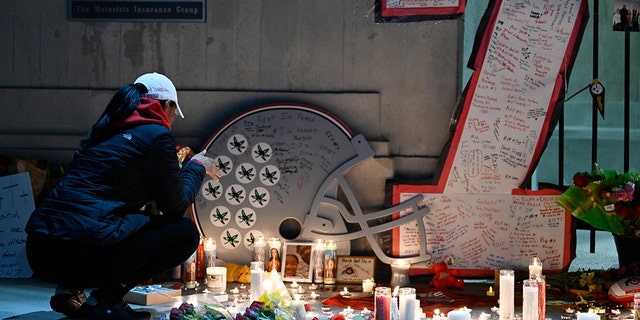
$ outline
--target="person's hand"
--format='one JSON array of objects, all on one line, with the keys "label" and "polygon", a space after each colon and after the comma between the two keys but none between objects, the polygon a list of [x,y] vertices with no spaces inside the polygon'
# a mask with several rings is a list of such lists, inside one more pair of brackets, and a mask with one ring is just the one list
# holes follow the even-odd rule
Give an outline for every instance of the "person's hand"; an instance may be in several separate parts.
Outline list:
[{"label": "person's hand", "polygon": [[199,163],[205,167],[207,173],[210,177],[216,181],[222,176],[216,165],[215,161],[209,157],[206,156],[206,150],[194,155],[191,159],[191,161],[195,161]]}]

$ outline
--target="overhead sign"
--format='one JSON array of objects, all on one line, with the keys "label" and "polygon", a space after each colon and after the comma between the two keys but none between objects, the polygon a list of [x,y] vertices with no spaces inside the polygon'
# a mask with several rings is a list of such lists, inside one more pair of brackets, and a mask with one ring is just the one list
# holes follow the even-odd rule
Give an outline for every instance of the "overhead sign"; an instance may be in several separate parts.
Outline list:
[{"label": "overhead sign", "polygon": [[195,1],[109,1],[83,0],[68,0],[68,18],[72,21],[160,21],[183,22],[205,22],[205,0]]}]

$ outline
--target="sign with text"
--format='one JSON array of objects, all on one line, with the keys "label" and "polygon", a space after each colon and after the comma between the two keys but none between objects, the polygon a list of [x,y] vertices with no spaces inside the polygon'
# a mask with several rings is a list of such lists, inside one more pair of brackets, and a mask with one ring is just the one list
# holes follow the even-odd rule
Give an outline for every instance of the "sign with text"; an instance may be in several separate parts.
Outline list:
[{"label": "sign with text", "polygon": [[93,20],[102,21],[161,21],[184,22],[205,22],[205,0],[195,1],[112,1],[80,0],[68,0],[68,16],[70,21],[89,21]]},{"label": "sign with text", "polygon": [[35,207],[30,179],[28,173],[20,173],[13,175],[0,177],[0,278],[22,278],[31,277],[32,273],[26,258],[26,235],[24,228],[31,213]]}]

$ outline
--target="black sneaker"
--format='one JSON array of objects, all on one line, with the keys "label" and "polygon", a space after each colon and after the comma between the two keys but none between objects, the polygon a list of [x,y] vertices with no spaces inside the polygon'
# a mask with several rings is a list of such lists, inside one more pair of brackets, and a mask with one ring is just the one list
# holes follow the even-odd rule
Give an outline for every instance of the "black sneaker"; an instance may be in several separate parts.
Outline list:
[{"label": "black sneaker", "polygon": [[112,305],[107,304],[105,301],[97,300],[97,305],[92,305],[88,303],[83,304],[81,308],[72,316],[75,318],[82,318],[100,320],[98,319],[111,320],[147,320],[152,319],[152,313],[145,311],[135,311],[123,300]]},{"label": "black sneaker", "polygon": [[68,317],[73,317],[85,302],[87,298],[83,290],[71,290],[74,292],[70,294],[56,294],[51,297],[50,301],[50,305],[53,310],[59,313],[61,313]]}]

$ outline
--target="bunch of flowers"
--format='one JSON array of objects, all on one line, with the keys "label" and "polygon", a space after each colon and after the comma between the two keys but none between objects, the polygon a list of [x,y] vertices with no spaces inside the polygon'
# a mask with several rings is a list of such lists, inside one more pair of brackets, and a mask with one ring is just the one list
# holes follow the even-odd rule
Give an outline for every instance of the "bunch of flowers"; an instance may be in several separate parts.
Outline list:
[{"label": "bunch of flowers", "polygon": [[291,306],[279,292],[265,293],[256,301],[254,301],[243,311],[239,310],[235,314],[231,311],[220,304],[208,304],[198,308],[188,302],[184,302],[177,308],[172,308],[170,315],[170,320],[294,320],[293,311]]},{"label": "bunch of flowers", "polygon": [[635,188],[639,176],[632,172],[619,173],[614,170],[603,170],[595,164],[592,172],[580,172],[575,174],[573,178],[573,185],[566,190],[558,199],[558,204],[570,211],[572,215],[596,228],[619,235],[640,236],[640,188]]}]

